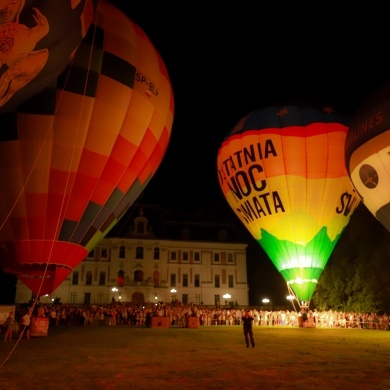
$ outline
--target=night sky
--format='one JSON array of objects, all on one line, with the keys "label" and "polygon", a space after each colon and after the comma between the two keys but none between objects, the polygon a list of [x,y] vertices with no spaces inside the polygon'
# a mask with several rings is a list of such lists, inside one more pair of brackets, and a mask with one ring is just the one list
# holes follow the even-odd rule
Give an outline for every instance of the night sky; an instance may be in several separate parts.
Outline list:
[{"label": "night sky", "polygon": [[[216,174],[216,158],[219,147],[224,137],[240,118],[253,110],[264,106],[299,101],[314,101],[329,105],[341,112],[352,115],[362,100],[388,77],[386,43],[380,24],[365,28],[359,19],[347,14],[343,15],[340,10],[324,9],[314,10],[280,7],[256,10],[246,2],[240,3],[241,7],[210,8],[198,1],[195,7],[183,7],[160,5],[156,8],[142,2],[135,6],[119,0],[113,2],[144,30],[160,53],[169,72],[175,96],[175,114],[170,145],[160,168],[145,192],[146,197],[174,207],[196,208],[202,206],[219,205],[224,202]],[[369,10],[365,9],[365,16],[369,15]]]},{"label": "night sky", "polygon": [[[219,187],[216,171],[216,161],[218,149],[224,137],[239,119],[254,109],[273,104],[283,104],[301,100],[314,101],[332,106],[338,111],[352,115],[367,95],[388,78],[388,34],[386,21],[381,21],[381,11],[367,8],[341,9],[323,5],[312,8],[303,5],[278,3],[262,8],[261,4],[246,1],[220,6],[207,2],[180,3],[174,2],[131,2],[127,0],[110,1],[126,13],[130,19],[142,28],[160,53],[168,69],[175,97],[175,113],[171,139],[167,152],[157,172],[142,196],[142,201],[155,202],[167,207],[192,210],[199,208],[218,209],[230,216],[233,222],[241,223],[229,208]],[[266,295],[275,301],[285,299],[286,292],[284,283],[269,259],[259,250],[254,249],[254,254],[250,256],[251,268],[259,279],[255,286],[259,299]]]},{"label": "night sky", "polygon": [[[223,210],[237,224],[241,223],[228,206],[219,187],[216,170],[217,151],[225,136],[241,117],[253,110],[268,105],[290,103],[296,101],[311,101],[330,106],[341,113],[353,116],[359,106],[369,94],[389,78],[386,23],[381,21],[380,11],[368,8],[349,10],[319,7],[314,10],[295,3],[291,5],[276,3],[260,10],[251,3],[246,1],[223,7],[212,7],[206,2],[197,2],[195,6],[160,5],[155,8],[139,2],[136,6],[125,5],[123,1],[117,1],[118,6],[145,31],[161,54],[170,75],[175,96],[175,114],[170,145],[158,172],[145,190],[144,198],[171,207],[192,209],[200,207]],[[267,297],[275,304],[285,304],[287,293],[285,281],[252,237],[248,233],[248,275],[250,286],[250,301],[260,305],[262,298]],[[372,217],[373,228],[379,227],[377,221]],[[350,223],[359,223],[358,219],[352,219]],[[370,18],[377,22],[368,24]]]}]

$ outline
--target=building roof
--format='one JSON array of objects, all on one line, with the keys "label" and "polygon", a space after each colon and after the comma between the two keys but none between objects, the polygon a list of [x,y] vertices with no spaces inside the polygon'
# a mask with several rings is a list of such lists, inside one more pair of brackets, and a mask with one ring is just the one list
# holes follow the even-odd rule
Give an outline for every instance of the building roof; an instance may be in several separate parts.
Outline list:
[{"label": "building roof", "polygon": [[[108,238],[134,238],[141,235],[137,233],[136,222],[142,220],[146,224],[147,234],[150,238],[161,239],[212,242],[235,242],[246,243],[248,240],[246,232],[240,221],[233,223],[227,220],[223,217],[210,210],[197,210],[193,211],[164,209],[158,205],[137,203],[126,213],[112,230],[107,235]],[[145,239],[145,232],[141,236]]]}]

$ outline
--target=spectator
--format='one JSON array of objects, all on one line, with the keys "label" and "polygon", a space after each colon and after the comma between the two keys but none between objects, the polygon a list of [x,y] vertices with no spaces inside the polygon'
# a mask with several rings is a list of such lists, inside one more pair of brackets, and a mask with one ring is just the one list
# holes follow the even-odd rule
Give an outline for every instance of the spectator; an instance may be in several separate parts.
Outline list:
[{"label": "spectator", "polygon": [[253,333],[253,329],[252,327],[254,318],[252,316],[249,311],[250,310],[245,310],[242,319],[244,335],[246,346],[248,349],[249,345],[249,341],[253,349],[255,347],[255,343]]},{"label": "spectator", "polygon": [[14,312],[12,311],[10,311],[9,315],[6,320],[5,322],[5,326],[6,330],[5,333],[5,337],[4,341],[12,341],[13,332],[15,331],[16,324]]}]

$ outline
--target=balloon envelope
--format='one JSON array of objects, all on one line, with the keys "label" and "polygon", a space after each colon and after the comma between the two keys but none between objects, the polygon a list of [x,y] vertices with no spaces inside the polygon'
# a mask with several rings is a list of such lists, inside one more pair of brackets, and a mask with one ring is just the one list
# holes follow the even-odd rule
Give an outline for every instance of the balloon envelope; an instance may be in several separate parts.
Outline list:
[{"label": "balloon envelope", "polygon": [[224,140],[218,152],[217,165],[220,186],[227,201],[235,213],[268,255],[299,301],[309,302],[315,289],[316,285],[335,246],[359,202],[345,169],[343,152],[347,128],[347,119],[336,114],[328,107],[322,109],[291,105],[258,109],[242,119]]},{"label": "balloon envelope", "polygon": [[96,25],[92,26],[79,48],[70,67],[57,79],[56,83],[20,106],[17,113],[2,116],[0,123],[0,220],[0,261],[4,271],[15,273],[37,296],[51,293],[87,255],[117,222],[137,198],[155,173],[165,153],[170,138],[174,107],[173,94],[167,70],[159,54],[143,31],[115,7],[100,0]]},{"label": "balloon envelope", "polygon": [[358,109],[353,117],[348,131],[345,150],[346,167],[351,180],[363,203],[368,209],[385,228],[390,232],[390,84],[386,84],[375,91],[374,91]]},{"label": "balloon envelope", "polygon": [[0,64],[2,68],[0,72],[0,113],[12,111],[20,104],[46,87],[56,79],[69,63],[75,51],[92,23],[94,12],[94,0],[2,0],[0,4]]}]

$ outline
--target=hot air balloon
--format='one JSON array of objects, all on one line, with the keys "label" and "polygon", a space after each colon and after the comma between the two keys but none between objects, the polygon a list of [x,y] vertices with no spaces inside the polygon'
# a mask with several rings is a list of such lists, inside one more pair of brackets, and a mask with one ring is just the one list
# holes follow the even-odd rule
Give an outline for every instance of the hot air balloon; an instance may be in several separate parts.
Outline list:
[{"label": "hot air balloon", "polygon": [[308,105],[287,105],[285,106],[271,106],[254,111],[240,120],[224,140],[218,151],[217,167],[220,186],[227,201],[237,216],[264,250],[287,283],[289,293],[293,294],[300,307],[308,307],[318,281],[331,254],[359,201],[346,172],[343,153],[345,139],[347,132],[347,118],[337,114],[329,107],[313,108]]},{"label": "hot air balloon", "polygon": [[357,110],[351,121],[347,136],[345,147],[345,156],[347,172],[353,184],[363,203],[367,208],[386,229],[390,232],[390,84],[387,83],[374,91],[363,103]]},{"label": "hot air balloon", "polygon": [[94,0],[2,0],[0,4],[0,68],[0,113],[12,111],[19,105],[55,81],[69,63],[75,51],[92,23],[94,11]]},{"label": "hot air balloon", "polygon": [[80,45],[71,64],[58,78],[55,85],[44,90],[20,106],[16,113],[2,116],[0,123],[0,264],[5,272],[16,274],[36,296],[52,293],[110,230],[132,205],[154,175],[165,153],[169,142],[173,120],[174,106],[173,93],[167,70],[161,57],[141,28],[114,6],[101,0],[97,10],[96,20]]}]

